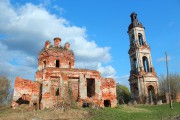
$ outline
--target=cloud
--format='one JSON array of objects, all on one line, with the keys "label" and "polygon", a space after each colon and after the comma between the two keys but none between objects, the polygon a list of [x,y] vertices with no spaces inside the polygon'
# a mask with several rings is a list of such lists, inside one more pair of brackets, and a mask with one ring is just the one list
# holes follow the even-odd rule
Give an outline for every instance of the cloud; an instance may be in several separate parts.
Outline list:
[{"label": "cloud", "polygon": [[25,59],[25,62],[27,66],[32,66],[36,67],[37,65],[37,60],[35,58],[31,56],[27,56]]},{"label": "cloud", "polygon": [[31,79],[34,79],[35,74],[36,70],[36,68],[34,67],[31,66],[33,65],[27,65],[30,64],[34,64],[33,58],[29,56],[21,51],[14,50],[12,51],[13,50],[8,50],[6,45],[1,44],[1,41],[0,44],[0,52],[1,56],[0,63],[0,73],[4,74],[8,76],[10,80],[14,81],[14,80],[16,76],[20,76]]},{"label": "cloud", "polygon": [[66,11],[61,7],[57,5],[54,5],[53,8],[61,15]]},{"label": "cloud", "polygon": [[50,0],[43,0],[43,4],[42,2],[43,6],[48,6],[52,3],[51,2]]},{"label": "cloud", "polygon": [[103,77],[108,78],[115,78],[116,71],[115,70],[112,66],[107,66],[103,67],[100,62],[98,65],[98,66],[97,70],[101,72],[99,73],[101,73]]},{"label": "cloud", "polygon": [[[104,76],[112,76],[116,73],[112,66],[106,66],[102,67],[100,63],[107,63],[111,60],[111,56],[109,52],[111,47],[99,47],[94,40],[88,40],[86,31],[86,27],[80,27],[73,25],[66,19],[60,16],[58,16],[49,12],[48,11],[45,6],[49,4],[49,0],[45,0],[44,6],[40,4],[41,5],[35,5],[31,3],[24,4],[19,6],[15,8],[10,2],[9,0],[1,0],[0,3],[0,48],[1,58],[0,62],[1,66],[0,71],[4,71],[9,72],[12,76],[19,75],[30,79],[34,79],[35,72],[37,68],[37,58],[38,52],[43,48],[45,40],[50,40],[52,44],[53,37],[61,37],[62,41],[62,45],[68,41],[71,45],[71,47],[75,54],[76,60],[76,67],[88,68],[97,69],[101,71]],[[53,6],[59,10],[58,6]]]},{"label": "cloud", "polygon": [[[157,61],[160,62],[165,62],[166,61],[166,57],[160,57],[162,58],[158,58]],[[167,60],[170,61],[171,59],[170,55],[169,57],[168,55]]]}]

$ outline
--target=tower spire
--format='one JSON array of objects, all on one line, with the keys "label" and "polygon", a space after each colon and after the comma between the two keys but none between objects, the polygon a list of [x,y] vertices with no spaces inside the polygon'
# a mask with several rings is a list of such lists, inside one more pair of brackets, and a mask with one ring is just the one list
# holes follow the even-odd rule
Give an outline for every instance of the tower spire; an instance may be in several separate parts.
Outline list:
[{"label": "tower spire", "polygon": [[128,31],[132,29],[133,28],[137,27],[144,28],[142,23],[139,22],[137,17],[137,13],[133,12],[132,12],[130,16],[131,18],[131,23],[128,28]]},{"label": "tower spire", "polygon": [[135,12],[132,12],[130,16],[131,18],[131,23],[136,22],[138,22],[137,15]]}]

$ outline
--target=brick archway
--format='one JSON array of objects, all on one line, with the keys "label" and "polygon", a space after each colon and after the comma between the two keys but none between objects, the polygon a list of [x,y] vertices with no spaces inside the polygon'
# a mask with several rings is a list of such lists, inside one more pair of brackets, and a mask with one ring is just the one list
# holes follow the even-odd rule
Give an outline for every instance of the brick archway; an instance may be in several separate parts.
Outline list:
[{"label": "brick archway", "polygon": [[155,96],[155,90],[153,85],[150,85],[146,88],[148,88],[148,93],[149,103],[153,103],[154,100],[153,100]]}]

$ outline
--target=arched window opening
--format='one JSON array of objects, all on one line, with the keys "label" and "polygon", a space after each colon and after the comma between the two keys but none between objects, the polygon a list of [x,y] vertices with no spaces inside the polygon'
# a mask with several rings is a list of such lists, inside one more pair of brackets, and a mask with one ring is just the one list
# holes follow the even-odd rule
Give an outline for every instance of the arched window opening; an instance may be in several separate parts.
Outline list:
[{"label": "arched window opening", "polygon": [[149,67],[148,60],[146,56],[144,56],[143,59],[143,64],[144,70],[145,72],[149,72]]},{"label": "arched window opening", "polygon": [[56,67],[57,67],[61,66],[58,64],[60,63],[59,60],[56,60]]},{"label": "arched window opening", "polygon": [[139,44],[140,46],[144,45],[143,40],[142,34],[138,33]]},{"label": "arched window opening", "polygon": [[46,66],[46,61],[44,59],[43,64],[43,70]]}]

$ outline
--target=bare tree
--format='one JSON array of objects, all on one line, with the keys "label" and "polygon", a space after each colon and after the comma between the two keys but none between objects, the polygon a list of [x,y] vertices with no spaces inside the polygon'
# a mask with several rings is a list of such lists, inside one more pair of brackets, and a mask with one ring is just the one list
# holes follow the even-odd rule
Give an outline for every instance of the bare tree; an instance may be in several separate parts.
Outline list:
[{"label": "bare tree", "polygon": [[[180,74],[170,74],[168,80],[169,78],[170,84],[170,91],[172,99],[173,100],[177,99],[175,98],[177,93],[180,93]],[[161,96],[165,96],[168,92],[168,85],[167,78],[163,75],[161,75],[160,78],[159,86],[160,94]]]},{"label": "bare tree", "polygon": [[0,75],[0,105],[3,105],[8,103],[8,98],[10,91],[10,83],[9,79],[5,76],[4,75]]}]

